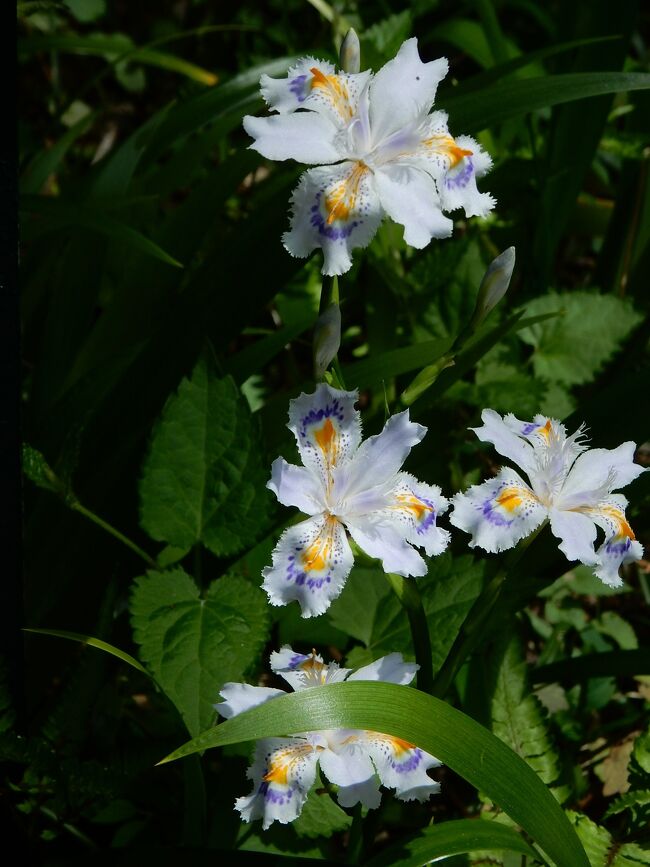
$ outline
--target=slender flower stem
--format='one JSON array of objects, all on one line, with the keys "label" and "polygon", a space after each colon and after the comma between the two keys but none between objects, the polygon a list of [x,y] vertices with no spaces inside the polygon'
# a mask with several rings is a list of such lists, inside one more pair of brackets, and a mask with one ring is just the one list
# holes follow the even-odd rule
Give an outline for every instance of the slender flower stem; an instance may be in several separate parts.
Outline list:
[{"label": "slender flower stem", "polygon": [[466,658],[475,650],[481,639],[481,628],[493,612],[502,593],[505,582],[526,551],[548,522],[544,521],[536,530],[518,544],[516,548],[505,558],[501,566],[476,600],[465,620],[452,646],[448,655],[433,681],[432,694],[441,698],[445,695]]},{"label": "slender flower stem", "polygon": [[67,504],[73,509],[83,515],[98,526],[117,539],[130,549],[146,562],[151,568],[157,568],[157,564],[153,558],[126,536],[100,517],[88,509],[75,499]]},{"label": "slender flower stem", "polygon": [[337,377],[342,385],[340,368],[338,364],[337,355],[340,346],[341,336],[341,316],[338,277],[324,277],[322,285],[318,319],[314,328],[313,347],[314,373],[316,381],[325,379],[327,367],[331,364]]},{"label": "slender flower stem", "polygon": [[363,850],[363,820],[360,803],[354,807],[352,823],[349,834],[347,855],[346,862],[349,864],[359,864]]},{"label": "slender flower stem", "polygon": [[431,694],[433,687],[432,653],[428,626],[419,588],[415,579],[407,578],[391,573],[387,573],[386,577],[393,590],[406,611],[408,617],[416,660],[419,666],[417,677],[417,688]]}]

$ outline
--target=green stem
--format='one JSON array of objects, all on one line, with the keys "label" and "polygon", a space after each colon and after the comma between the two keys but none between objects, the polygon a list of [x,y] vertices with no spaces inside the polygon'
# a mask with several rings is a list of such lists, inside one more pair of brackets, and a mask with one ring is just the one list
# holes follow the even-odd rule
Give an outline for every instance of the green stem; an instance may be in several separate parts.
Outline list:
[{"label": "green stem", "polygon": [[185,799],[182,838],[182,844],[187,847],[198,848],[202,847],[205,843],[206,813],[206,799],[204,778],[199,755],[188,756],[183,764],[184,768],[184,785]]},{"label": "green stem", "polygon": [[476,648],[482,639],[481,629],[494,610],[503,590],[504,583],[524,554],[548,522],[544,521],[536,530],[518,544],[516,548],[504,559],[501,566],[478,597],[466,618],[443,664],[434,679],[432,694],[440,698],[445,695],[465,660]]},{"label": "green stem", "polygon": [[334,371],[334,379],[339,381],[335,384],[342,386],[342,378],[337,356],[341,338],[341,323],[339,285],[337,276],[323,278],[319,308],[319,315],[314,329],[313,344],[314,376],[317,381],[329,380],[326,374],[327,368],[331,365]]},{"label": "green stem", "polygon": [[363,821],[361,804],[357,804],[354,808],[352,823],[349,834],[347,855],[346,862],[349,864],[357,864],[360,862],[363,850]]},{"label": "green stem", "polygon": [[407,613],[411,632],[416,661],[419,666],[417,677],[417,688],[431,694],[433,687],[432,653],[429,630],[419,588],[415,579],[407,578],[387,572],[386,577],[393,590]]},{"label": "green stem", "polygon": [[151,568],[158,568],[154,559],[127,537],[107,522],[81,504],[78,500],[74,500],[68,504],[71,508],[83,515],[98,526],[117,539],[130,549],[146,562]]}]

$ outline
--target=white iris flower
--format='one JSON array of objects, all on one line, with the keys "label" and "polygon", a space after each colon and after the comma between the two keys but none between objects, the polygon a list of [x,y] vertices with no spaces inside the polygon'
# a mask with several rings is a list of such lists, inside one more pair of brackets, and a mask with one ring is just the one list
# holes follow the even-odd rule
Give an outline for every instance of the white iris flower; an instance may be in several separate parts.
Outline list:
[{"label": "white iris flower", "polygon": [[492,160],[470,136],[451,137],[448,130],[446,112],[432,110],[438,84],[448,72],[448,61],[444,58],[425,63],[420,60],[415,37],[404,42],[397,55],[374,76],[370,70],[355,74],[339,72],[328,62],[305,58],[291,68],[286,79],[261,78],[261,92],[274,115],[264,118],[245,116],[244,128],[255,140],[251,147],[270,160],[292,159],[315,167],[305,172],[293,194],[291,228],[282,238],[288,252],[297,257],[307,257],[316,247],[324,249],[323,275],[340,275],[352,267],[351,250],[368,245],[385,215],[403,226],[406,244],[423,249],[434,238],[450,237],[454,223],[442,213],[463,207],[467,217],[488,215],[495,203],[491,195],[477,191],[476,180],[489,169]]},{"label": "white iris flower", "polygon": [[[513,547],[521,539],[529,535],[548,517],[553,534],[560,540],[559,548],[570,561],[577,560],[593,568],[596,575],[608,586],[619,586],[623,583],[618,571],[621,565],[641,558],[643,550],[625,517],[626,498],[615,491],[628,484],[645,471],[633,462],[635,443],[627,442],[614,449],[589,449],[585,442],[584,427],[567,437],[566,428],[558,421],[537,414],[533,422],[523,422],[511,414],[503,417],[488,408],[482,412],[483,426],[473,430],[481,440],[491,442],[499,453],[513,462],[527,474],[529,484],[514,470],[505,468],[494,478],[455,496],[450,520],[453,525],[472,534],[471,547],[478,546],[495,553]],[[606,537],[597,551],[594,546],[599,526]]]},{"label": "white iris flower", "polygon": [[[360,803],[368,808],[378,808],[381,798],[379,783],[394,789],[401,800],[425,800],[440,788],[427,774],[426,769],[440,765],[439,761],[413,744],[392,736],[370,731],[346,729],[304,732],[290,737],[265,739],[258,742],[253,763],[247,774],[254,784],[250,796],[238,798],[234,805],[246,822],[261,818],[265,830],[276,820],[285,825],[298,817],[315,780],[317,764],[329,781],[338,786],[337,801],[345,808]],[[404,662],[401,653],[392,653],[352,673],[334,663],[327,665],[315,651],[310,655],[296,653],[287,645],[270,657],[272,671],[284,678],[295,691],[342,681],[380,681],[403,685],[410,684],[418,668],[417,664]],[[222,702],[214,706],[224,718],[231,718],[244,711],[286,694],[283,690],[238,683],[226,683],[221,690]]]},{"label": "white iris flower", "polygon": [[425,562],[412,545],[423,547],[428,556],[440,554],[448,546],[449,532],[436,526],[437,516],[447,510],[448,502],[437,486],[426,485],[400,469],[413,447],[423,439],[427,428],[410,421],[408,409],[390,418],[381,433],[362,442],[360,415],[354,408],[358,393],[338,390],[321,383],[314,394],[303,394],[290,402],[288,427],[294,435],[304,467],[295,466],[278,457],[274,462],[268,487],[282,504],[296,507],[311,517],[285,530],[273,553],[272,566],[263,569],[264,587],[273,606],[299,600],[303,618],[322,614],[340,593],[353,564],[353,556],[345,530],[369,556],[381,559],[385,571],[405,576],[424,576],[428,570]]}]

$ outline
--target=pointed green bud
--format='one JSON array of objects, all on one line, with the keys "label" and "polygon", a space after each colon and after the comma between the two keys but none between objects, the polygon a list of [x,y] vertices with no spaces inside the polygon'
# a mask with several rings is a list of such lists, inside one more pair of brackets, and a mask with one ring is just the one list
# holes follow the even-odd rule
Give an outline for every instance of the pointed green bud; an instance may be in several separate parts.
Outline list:
[{"label": "pointed green bud", "polygon": [[341,44],[339,58],[339,63],[340,67],[344,72],[351,73],[358,73],[360,70],[360,60],[361,54],[359,37],[354,29],[350,28],[347,32]]},{"label": "pointed green bud", "polygon": [[341,338],[341,315],[338,303],[330,303],[319,316],[315,326],[313,344],[314,368],[314,374],[316,381],[320,381],[328,367],[337,354],[340,346]]},{"label": "pointed green bud", "polygon": [[509,247],[493,260],[486,271],[480,286],[474,311],[470,325],[470,329],[474,330],[484,321],[505,294],[509,286],[515,263],[515,247]]}]

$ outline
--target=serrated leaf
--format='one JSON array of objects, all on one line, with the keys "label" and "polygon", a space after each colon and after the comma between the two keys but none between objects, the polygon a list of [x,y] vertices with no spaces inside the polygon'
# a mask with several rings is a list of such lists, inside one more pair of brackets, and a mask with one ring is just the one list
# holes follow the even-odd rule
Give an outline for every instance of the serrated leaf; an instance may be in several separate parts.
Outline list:
[{"label": "serrated leaf", "polygon": [[650,805],[650,790],[632,790],[622,794],[613,801],[608,808],[604,815],[604,819],[627,810],[639,806],[643,806]]},{"label": "serrated leaf", "polygon": [[531,326],[519,331],[520,338],[534,348],[532,362],[535,374],[545,380],[570,385],[577,385],[589,382],[620,347],[623,341],[642,318],[629,301],[610,295],[603,295],[580,291],[568,293],[552,293],[532,300],[527,306],[528,314],[541,314],[555,310],[564,310],[563,315]]},{"label": "serrated leaf", "polygon": [[640,847],[633,843],[626,843],[622,845],[613,839],[610,833],[604,828],[598,825],[586,816],[572,811],[567,811],[567,816],[574,826],[586,852],[592,867],[636,867],[649,864],[648,852]]},{"label": "serrated leaf", "polygon": [[501,643],[497,657],[497,673],[491,703],[492,731],[532,766],[546,784],[554,783],[560,775],[558,760],[548,733],[543,708],[537,697],[530,693],[525,659],[521,639],[517,635]]},{"label": "serrated leaf", "polygon": [[282,696],[224,722],[189,742],[164,759],[163,763],[185,757],[208,748],[302,731],[319,731],[335,728],[367,729],[393,735],[418,745],[458,773],[498,805],[540,845],[559,867],[588,867],[588,862],[575,834],[556,800],[532,769],[506,745],[474,720],[442,701],[415,689],[382,682],[346,682],[327,685]]},{"label": "serrated leaf", "polygon": [[328,837],[333,833],[345,830],[351,825],[352,819],[343,809],[337,805],[327,792],[317,793],[317,786],[312,789],[300,814],[293,824],[293,828],[298,836],[307,838]]},{"label": "serrated leaf", "polygon": [[[341,596],[332,606],[329,615],[332,624],[364,642],[366,648],[354,648],[348,657],[349,664],[355,667],[363,665],[390,652],[401,652],[412,658],[413,650],[411,631],[404,608],[389,588],[383,573],[377,569],[355,569],[351,575]],[[466,555],[453,559],[448,552],[431,560],[427,576],[417,580],[430,633],[433,670],[437,670],[445,658],[460,626],[480,591],[483,579],[483,564]]]},{"label": "serrated leaf", "polygon": [[265,487],[269,469],[262,462],[258,431],[246,402],[230,377],[218,378],[205,354],[197,364],[190,378],[182,381],[176,394],[169,399],[153,434],[150,450],[144,464],[140,490],[142,527],[155,539],[187,551],[199,541],[219,557],[235,554],[263,533],[268,524],[270,510],[269,497]]},{"label": "serrated leaf", "polygon": [[61,493],[63,489],[62,484],[50,467],[41,452],[27,444],[23,444],[22,449],[22,469],[26,476],[38,487],[56,493]]},{"label": "serrated leaf", "polygon": [[213,723],[215,718],[214,704],[218,701],[219,689],[226,681],[241,681],[246,671],[255,661],[267,640],[268,626],[267,606],[263,592],[239,576],[228,575],[212,583],[203,597],[194,581],[180,568],[165,572],[150,572],[136,580],[131,594],[130,607],[134,637],[141,649],[141,658],[150,668],[157,682],[180,712],[191,734],[197,734]]}]

